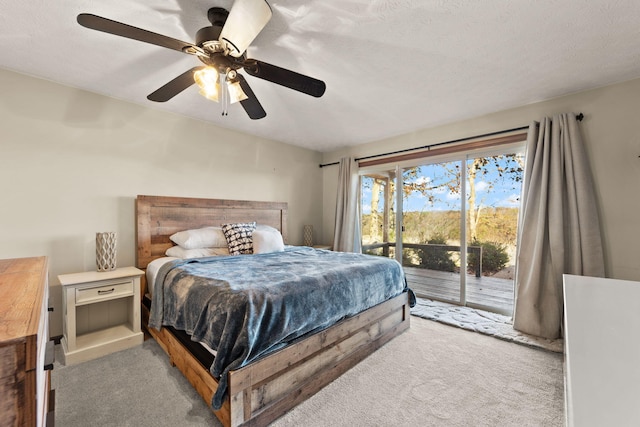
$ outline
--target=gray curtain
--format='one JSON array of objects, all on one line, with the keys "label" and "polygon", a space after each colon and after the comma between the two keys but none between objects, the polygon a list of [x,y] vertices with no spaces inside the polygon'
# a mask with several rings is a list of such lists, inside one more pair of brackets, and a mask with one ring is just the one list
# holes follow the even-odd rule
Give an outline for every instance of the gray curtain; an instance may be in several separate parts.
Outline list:
[{"label": "gray curtain", "polygon": [[345,157],[340,160],[336,206],[334,234],[333,250],[345,252],[361,252],[360,222],[358,197],[359,191],[359,185],[358,166],[354,159]]},{"label": "gray curtain", "polygon": [[514,328],[523,332],[551,339],[562,337],[563,309],[562,277],[563,273],[599,277],[604,276],[604,262],[598,213],[591,173],[575,115],[570,113],[543,119],[539,124],[534,122],[528,132],[520,231],[517,254],[516,289],[514,320]]}]

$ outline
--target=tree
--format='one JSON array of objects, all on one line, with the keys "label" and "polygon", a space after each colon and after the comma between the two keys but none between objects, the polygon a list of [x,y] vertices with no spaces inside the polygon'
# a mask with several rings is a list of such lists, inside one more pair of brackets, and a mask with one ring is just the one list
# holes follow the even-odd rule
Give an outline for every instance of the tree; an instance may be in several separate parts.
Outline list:
[{"label": "tree", "polygon": [[[426,243],[438,233],[444,233],[449,240],[460,240],[459,213],[462,174],[460,161],[455,161],[405,169],[402,176],[402,196],[407,202],[417,194],[424,199],[425,208],[442,205],[452,207],[448,215],[429,215],[431,209],[404,214],[404,225],[413,232],[404,236],[405,242],[416,243]],[[479,194],[490,193],[497,187],[504,188],[506,183],[514,189],[520,185],[524,168],[522,155],[513,154],[471,158],[466,162],[467,190],[466,198],[467,206],[467,241],[487,240],[511,244],[511,239],[501,237],[500,233],[504,232],[511,236],[515,236],[516,217],[511,214],[511,210],[489,205],[486,198]],[[393,212],[396,187],[393,170],[386,173],[363,177],[363,188],[368,188],[372,191],[370,202],[371,214],[363,217],[363,231],[365,235],[369,233],[370,242],[393,241],[395,235],[393,226],[394,218]],[[390,216],[384,222],[388,226],[382,231],[380,205],[384,199],[385,213]],[[505,214],[513,219],[507,224]],[[481,183],[483,192],[479,191]]]},{"label": "tree", "polygon": [[[514,188],[522,182],[522,175],[524,170],[523,157],[516,154],[510,154],[489,157],[475,158],[468,166],[468,183],[469,187],[468,206],[469,230],[469,237],[471,241],[477,240],[477,230],[483,206],[481,202],[477,202],[476,197],[476,180],[478,176],[485,177],[489,174],[489,167],[494,167],[498,176],[496,180],[502,180],[509,179],[512,183]],[[492,191],[497,182],[494,180],[489,182],[488,191]]]},{"label": "tree", "polygon": [[[482,178],[486,178],[495,173],[495,178],[487,183],[486,191],[491,192],[499,181],[510,181],[514,188],[520,185],[524,168],[522,156],[515,154],[501,155],[476,158],[467,162],[467,183],[468,187],[467,202],[468,228],[470,240],[476,239],[478,226],[482,217],[483,210],[486,206],[483,200],[478,200],[477,193],[477,181]],[[418,193],[426,199],[433,207],[437,202],[451,204],[443,199],[443,195],[460,195],[461,185],[461,176],[459,162],[440,163],[441,173],[435,176],[426,178],[421,176],[420,167],[409,168],[403,173],[403,188],[405,200],[414,192]]]},{"label": "tree", "polygon": [[[378,241],[383,241],[386,234],[382,228],[382,224],[384,220],[384,216],[385,212],[380,212],[380,204],[381,196],[384,197],[385,189],[388,184],[389,178],[379,175],[362,176],[362,189],[371,189],[370,211],[366,228],[363,220],[362,231],[368,233],[371,242]],[[386,205],[387,201],[383,200],[383,206]]]},{"label": "tree", "polygon": [[380,217],[378,213],[380,192],[381,187],[380,183],[380,179],[374,178],[372,184],[371,207],[371,218],[369,235],[373,238],[379,235],[380,231]]}]

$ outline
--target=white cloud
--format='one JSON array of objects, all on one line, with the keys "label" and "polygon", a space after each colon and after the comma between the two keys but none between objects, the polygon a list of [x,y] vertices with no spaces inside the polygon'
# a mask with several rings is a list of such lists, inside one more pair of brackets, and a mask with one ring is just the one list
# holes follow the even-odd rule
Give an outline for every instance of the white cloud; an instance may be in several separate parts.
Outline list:
[{"label": "white cloud", "polygon": [[519,194],[512,194],[505,198],[499,201],[498,200],[497,206],[506,207],[520,207]]},{"label": "white cloud", "polygon": [[485,181],[479,181],[481,182],[477,182],[475,188],[477,193],[478,192],[482,192],[486,191],[490,184]]},{"label": "white cloud", "polygon": [[460,199],[460,194],[458,193],[448,192],[446,198],[448,199],[446,200],[455,201],[459,201]]},{"label": "white cloud", "polygon": [[436,188],[432,190],[431,191],[436,194],[444,194],[450,191],[449,190],[446,186],[442,186],[437,188]]}]

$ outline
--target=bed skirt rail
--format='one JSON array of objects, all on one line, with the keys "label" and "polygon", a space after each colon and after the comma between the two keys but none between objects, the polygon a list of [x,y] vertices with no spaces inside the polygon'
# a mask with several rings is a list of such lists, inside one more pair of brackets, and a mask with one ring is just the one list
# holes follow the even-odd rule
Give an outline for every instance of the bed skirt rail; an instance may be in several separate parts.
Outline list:
[{"label": "bed skirt rail", "polygon": [[[386,343],[409,328],[410,320],[407,292],[340,322],[322,331],[304,338],[280,350],[229,373],[229,396],[220,410],[214,412],[224,426],[265,426],[314,394]],[[205,368],[168,329],[164,328],[160,331],[148,327],[149,333],[169,355],[170,363],[178,368],[209,405],[218,383]],[[143,324],[147,327],[149,311],[143,304]]]}]

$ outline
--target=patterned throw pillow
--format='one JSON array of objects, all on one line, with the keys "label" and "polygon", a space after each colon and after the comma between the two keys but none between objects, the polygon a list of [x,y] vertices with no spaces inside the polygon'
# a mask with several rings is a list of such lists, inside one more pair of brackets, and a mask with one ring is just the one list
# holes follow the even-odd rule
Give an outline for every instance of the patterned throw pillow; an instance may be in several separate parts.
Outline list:
[{"label": "patterned throw pillow", "polygon": [[222,230],[227,241],[229,252],[232,255],[249,254],[253,253],[253,245],[252,234],[256,227],[256,222],[249,223],[240,223],[222,224]]}]

